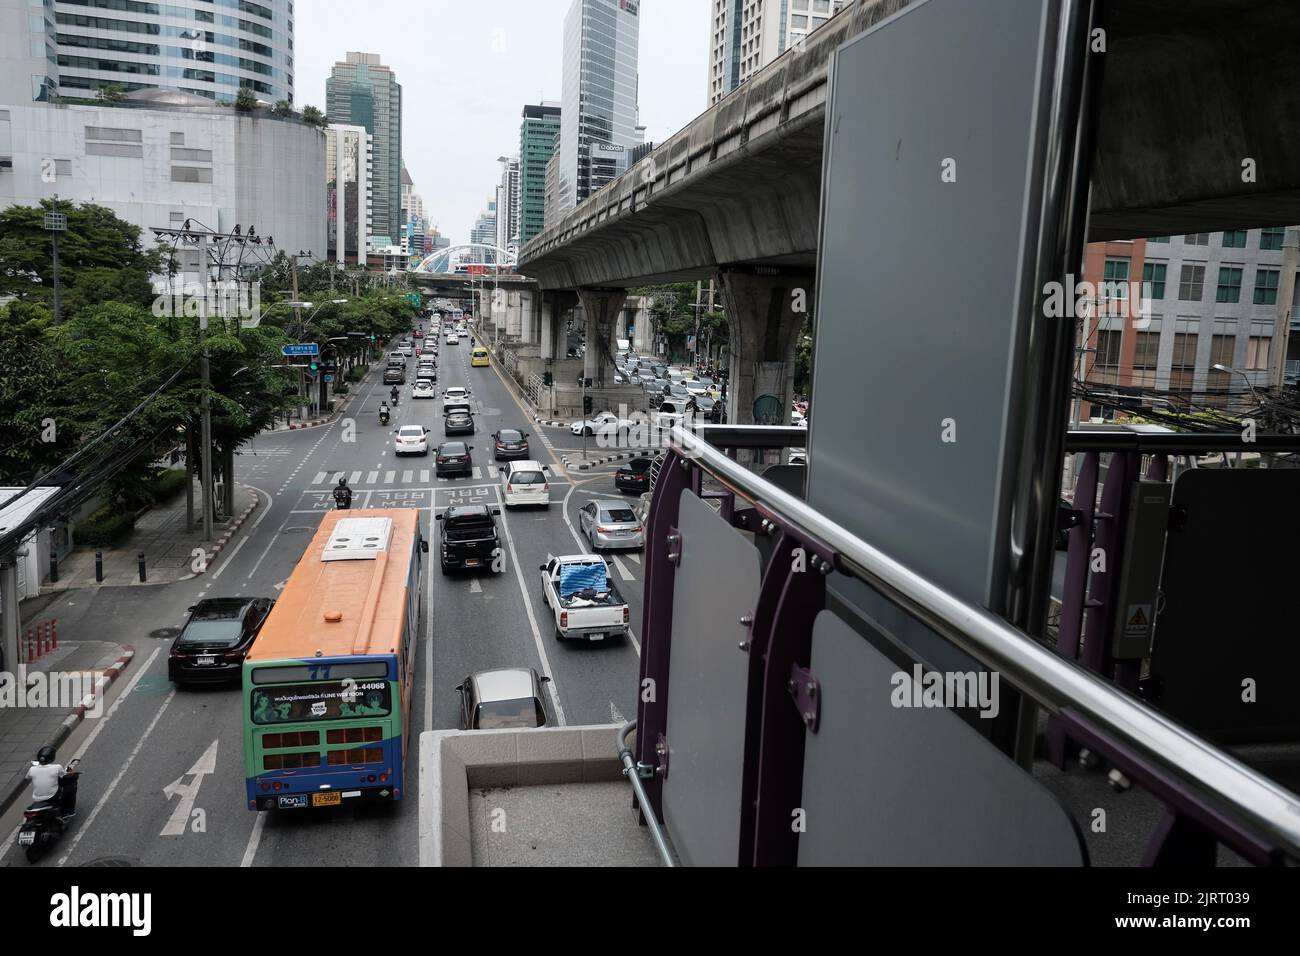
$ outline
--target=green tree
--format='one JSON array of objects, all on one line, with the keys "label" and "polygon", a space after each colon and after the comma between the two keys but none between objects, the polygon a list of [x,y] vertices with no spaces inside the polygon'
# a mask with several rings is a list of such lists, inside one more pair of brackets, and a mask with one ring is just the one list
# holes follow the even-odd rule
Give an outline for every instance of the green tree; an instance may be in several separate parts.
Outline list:
[{"label": "green tree", "polygon": [[242,112],[251,112],[257,108],[257,99],[255,94],[251,88],[246,86],[241,86],[239,89],[235,98],[234,105],[236,109]]},{"label": "green tree", "polygon": [[296,115],[291,103],[286,99],[282,99],[277,101],[272,109],[272,114],[278,117],[285,118]]},{"label": "green tree", "polygon": [[99,100],[108,103],[117,103],[125,100],[126,94],[124,89],[120,84],[110,83],[100,87],[98,94]]},{"label": "green tree", "polygon": [[328,125],[328,118],[318,108],[308,105],[303,108],[301,115],[302,120],[306,123],[322,128]]},{"label": "green tree", "polygon": [[69,421],[59,428],[63,407],[60,400],[65,378],[65,367],[46,337],[53,321],[49,310],[44,304],[17,300],[0,309],[0,485],[23,485],[67,458],[75,446],[76,430]]},{"label": "green tree", "polygon": [[165,272],[160,248],[146,249],[142,242],[140,228],[117,217],[109,208],[88,203],[78,204],[44,199],[39,206],[13,206],[0,213],[0,295],[51,304],[53,296],[53,238],[44,228],[44,213],[58,211],[67,214],[67,231],[59,234],[60,284],[63,316],[69,316],[86,306],[114,300],[147,306],[154,298],[151,276]]}]

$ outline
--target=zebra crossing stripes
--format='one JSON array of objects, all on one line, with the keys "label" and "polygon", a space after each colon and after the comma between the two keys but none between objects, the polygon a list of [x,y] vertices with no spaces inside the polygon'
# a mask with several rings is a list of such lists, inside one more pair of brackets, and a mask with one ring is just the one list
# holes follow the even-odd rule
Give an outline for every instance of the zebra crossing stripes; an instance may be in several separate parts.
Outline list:
[{"label": "zebra crossing stripes", "polygon": [[393,470],[387,470],[383,482],[386,485],[394,483],[396,472]]},{"label": "zebra crossing stripes", "polygon": [[377,469],[369,472],[365,482],[368,484],[374,484],[377,482],[379,473]]}]

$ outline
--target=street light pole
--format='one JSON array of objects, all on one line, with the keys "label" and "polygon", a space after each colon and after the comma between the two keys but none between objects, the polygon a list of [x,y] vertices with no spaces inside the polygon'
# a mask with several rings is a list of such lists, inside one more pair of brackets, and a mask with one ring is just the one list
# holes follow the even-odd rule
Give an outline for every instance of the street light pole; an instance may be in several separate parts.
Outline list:
[{"label": "street light pole", "polygon": [[58,247],[59,234],[67,229],[67,214],[58,211],[58,196],[54,195],[54,211],[44,214],[44,228],[51,233],[52,242],[53,292],[53,321],[55,325],[61,323],[61,304]]},{"label": "street light pole", "polygon": [[206,235],[201,235],[199,241],[200,275],[203,291],[200,307],[200,365],[201,387],[201,476],[203,519],[203,540],[210,541],[213,537],[213,490],[210,397],[210,363],[206,338],[208,325],[207,302],[208,269],[207,252],[208,240]]}]

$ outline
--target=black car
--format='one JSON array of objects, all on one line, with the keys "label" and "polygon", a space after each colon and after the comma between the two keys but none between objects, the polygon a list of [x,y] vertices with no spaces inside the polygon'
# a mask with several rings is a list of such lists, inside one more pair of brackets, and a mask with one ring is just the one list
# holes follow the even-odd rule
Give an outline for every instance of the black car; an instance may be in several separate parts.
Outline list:
[{"label": "black car", "polygon": [[631,460],[616,470],[614,480],[616,488],[624,492],[639,494],[650,491],[650,473],[653,462],[652,458],[637,458]]},{"label": "black car", "polygon": [[444,430],[446,435],[461,434],[474,434],[476,430],[472,414],[465,411],[452,411],[444,417]]},{"label": "black car", "polygon": [[471,453],[473,446],[460,441],[447,441],[438,446],[435,463],[435,475],[440,476],[451,474],[463,474],[467,476],[471,475],[473,469]]},{"label": "black car", "polygon": [[523,432],[516,429],[502,429],[492,435],[494,442],[494,456],[496,461],[527,459],[531,457],[527,439],[529,433]]},{"label": "black car", "polygon": [[451,506],[434,517],[440,524],[440,556],[441,570],[445,575],[456,569],[491,567],[495,571],[500,570],[495,560],[501,552],[494,516],[500,514],[500,510],[482,505]]},{"label": "black car", "polygon": [[189,608],[190,616],[171,648],[168,659],[168,677],[174,683],[240,680],[243,659],[275,602],[270,598],[245,597],[204,599]]}]

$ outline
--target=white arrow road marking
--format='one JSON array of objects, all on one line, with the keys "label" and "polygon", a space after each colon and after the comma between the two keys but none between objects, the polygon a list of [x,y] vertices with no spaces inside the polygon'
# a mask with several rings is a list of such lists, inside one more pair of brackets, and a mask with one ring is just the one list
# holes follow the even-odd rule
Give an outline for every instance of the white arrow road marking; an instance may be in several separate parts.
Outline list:
[{"label": "white arrow road marking", "polygon": [[[179,836],[184,834],[196,799],[204,777],[215,772],[219,740],[215,740],[188,772],[164,788],[163,792],[169,801],[174,796],[180,795],[180,800],[159,836]],[[190,784],[186,785],[182,783],[186,776],[193,778]]]},{"label": "white arrow road marking", "polygon": [[641,563],[639,557],[635,554],[629,553],[627,556],[629,560],[638,565]]},{"label": "white arrow road marking", "polygon": [[619,724],[622,724],[626,722],[626,718],[620,712],[612,700],[609,703],[611,722]]},{"label": "white arrow road marking", "polygon": [[471,593],[482,593],[482,586],[477,578],[471,579],[470,588]]},{"label": "white arrow road marking", "polygon": [[274,587],[277,591],[281,590],[285,587],[287,583],[287,578],[285,580],[274,585]]}]

